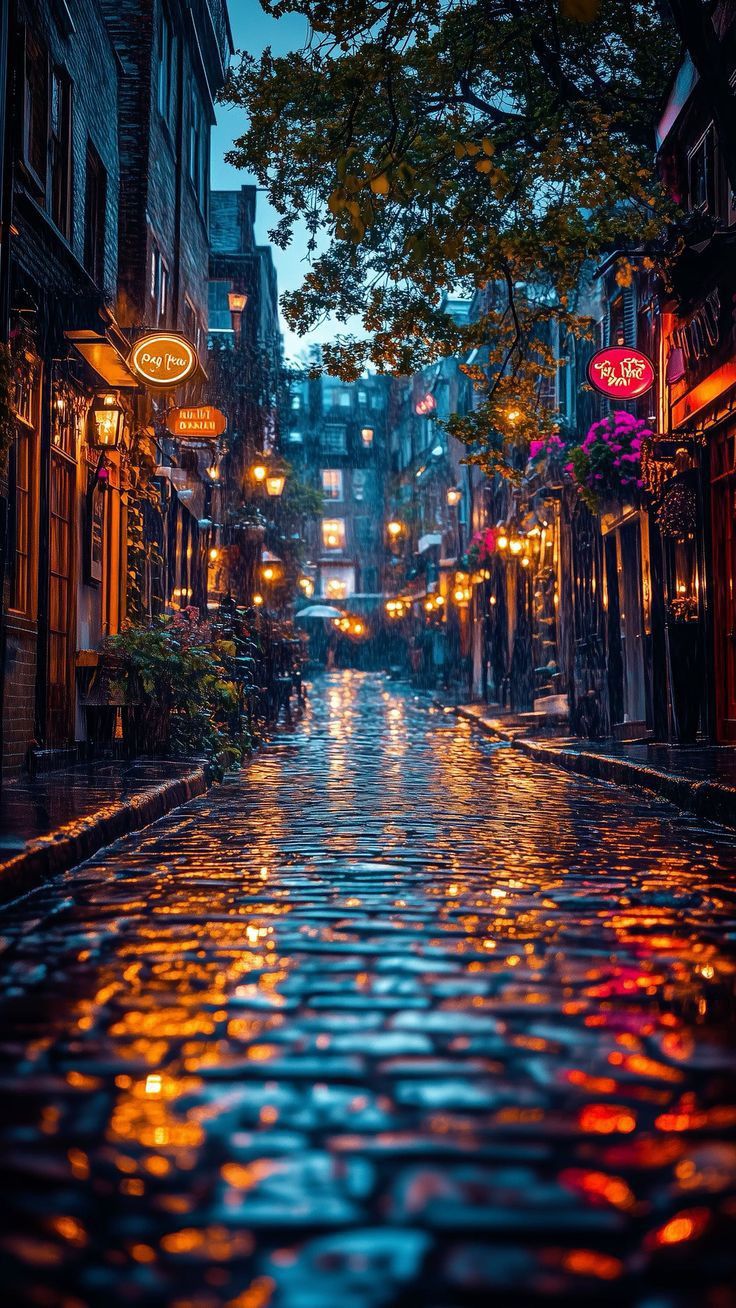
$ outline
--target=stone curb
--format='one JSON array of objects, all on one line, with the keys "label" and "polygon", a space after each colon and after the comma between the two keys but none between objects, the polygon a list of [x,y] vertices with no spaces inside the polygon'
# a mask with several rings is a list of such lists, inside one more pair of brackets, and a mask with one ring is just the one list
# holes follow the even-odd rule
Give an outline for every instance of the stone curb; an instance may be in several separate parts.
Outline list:
[{"label": "stone curb", "polygon": [[664,771],[651,765],[552,744],[542,743],[514,735],[493,724],[471,709],[456,707],[455,713],[485,733],[507,742],[536,761],[618,785],[641,788],[655,792],[679,808],[693,813],[699,818],[736,829],[736,790],[715,781],[700,781],[677,774]]},{"label": "stone curb", "polygon": [[50,877],[77,865],[123,836],[146,826],[193,798],[206,792],[211,780],[208,768],[196,767],[183,776],[158,784],[118,802],[108,804],[87,816],[66,824],[57,831],[29,841],[23,850],[0,864],[0,903],[7,903],[37,887]]}]

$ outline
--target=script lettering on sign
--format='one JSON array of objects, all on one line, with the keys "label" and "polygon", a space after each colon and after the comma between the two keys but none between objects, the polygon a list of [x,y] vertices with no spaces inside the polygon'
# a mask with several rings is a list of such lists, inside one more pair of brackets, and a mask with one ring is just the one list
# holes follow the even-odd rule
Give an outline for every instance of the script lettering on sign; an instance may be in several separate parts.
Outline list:
[{"label": "script lettering on sign", "polygon": [[648,357],[634,348],[622,346],[609,346],[593,355],[588,365],[588,380],[595,389],[610,398],[626,401],[635,399],[643,395],[653,386],[655,378],[654,366]]},{"label": "script lettering on sign", "polygon": [[172,389],[186,382],[198,368],[199,362],[196,350],[192,343],[178,333],[149,333],[139,340],[132,349],[128,361],[130,368],[146,386],[155,389]]}]

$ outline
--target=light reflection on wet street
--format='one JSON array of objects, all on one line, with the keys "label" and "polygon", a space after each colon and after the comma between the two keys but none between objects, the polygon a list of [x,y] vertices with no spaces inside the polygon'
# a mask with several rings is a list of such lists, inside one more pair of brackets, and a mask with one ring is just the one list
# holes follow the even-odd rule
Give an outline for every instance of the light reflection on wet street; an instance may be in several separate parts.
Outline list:
[{"label": "light reflection on wet street", "polygon": [[2,1303],[49,1306],[140,1304],[200,1308],[434,1308],[572,1300],[654,1308],[735,1303],[736,1111],[733,1048],[736,837],[699,827],[663,802],[546,769],[377,677],[344,671],[318,681],[308,713],[229,782],[4,912],[0,1116],[3,1156]]}]

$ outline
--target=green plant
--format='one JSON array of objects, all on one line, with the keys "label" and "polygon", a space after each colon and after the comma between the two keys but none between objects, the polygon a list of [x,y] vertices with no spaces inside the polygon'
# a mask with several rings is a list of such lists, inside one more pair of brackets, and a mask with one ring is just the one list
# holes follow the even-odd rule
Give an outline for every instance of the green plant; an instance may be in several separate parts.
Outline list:
[{"label": "green plant", "polygon": [[221,770],[240,760],[250,743],[238,711],[238,687],[228,673],[210,625],[197,622],[197,610],[187,610],[171,618],[163,618],[150,625],[130,625],[104,643],[102,665],[103,672],[128,704],[133,748],[142,752],[169,753],[178,756],[205,755]]}]

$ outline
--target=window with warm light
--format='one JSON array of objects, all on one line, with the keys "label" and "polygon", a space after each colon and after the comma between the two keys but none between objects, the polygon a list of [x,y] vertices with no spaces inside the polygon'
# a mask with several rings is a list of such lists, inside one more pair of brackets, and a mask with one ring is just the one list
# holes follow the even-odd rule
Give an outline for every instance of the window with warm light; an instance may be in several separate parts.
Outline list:
[{"label": "window with warm light", "polygon": [[371,448],[373,444],[374,434],[374,429],[371,427],[365,427],[361,429],[361,437],[363,448]]},{"label": "window with warm light", "polygon": [[328,550],[343,550],[345,547],[345,540],[346,536],[344,519],[323,519],[322,524],[322,537],[323,547]]},{"label": "window with warm light", "polygon": [[334,600],[342,600],[346,598],[347,594],[347,586],[346,582],[336,579],[331,579],[326,582],[325,589],[325,597]]},{"label": "window with warm light", "polygon": [[322,469],[322,489],[325,498],[334,501],[342,501],[343,497],[343,474],[341,469]]}]

